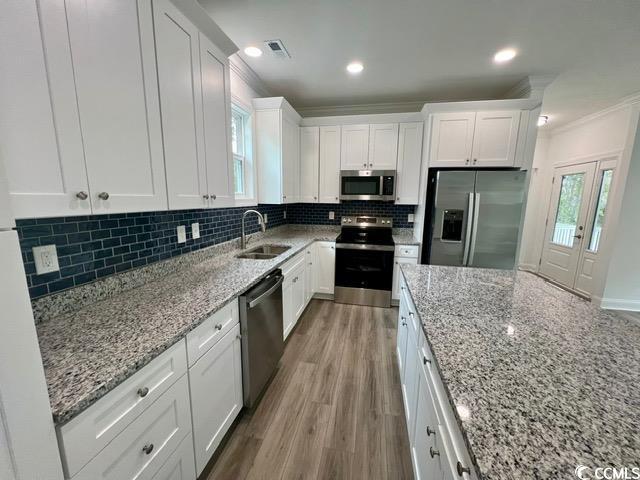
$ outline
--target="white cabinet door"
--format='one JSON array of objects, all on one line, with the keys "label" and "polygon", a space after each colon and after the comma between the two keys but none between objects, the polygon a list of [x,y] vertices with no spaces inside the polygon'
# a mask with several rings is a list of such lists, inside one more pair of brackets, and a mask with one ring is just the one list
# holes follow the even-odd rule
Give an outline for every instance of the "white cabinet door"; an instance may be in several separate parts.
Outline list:
[{"label": "white cabinet door", "polygon": [[199,34],[200,54],[204,140],[204,153],[207,172],[207,189],[211,207],[215,208],[232,206],[234,202],[233,171],[233,163],[230,148],[230,126],[231,104],[229,78],[228,61],[223,53],[205,35]]},{"label": "white cabinet door", "polygon": [[319,133],[319,164],[319,172],[320,177],[319,182],[319,199],[320,203],[339,203],[340,183],[340,170],[341,166],[340,161],[341,147],[340,143],[341,135],[341,131],[340,126],[321,126]]},{"label": "white cabinet door", "polygon": [[417,346],[416,333],[414,332],[410,323],[410,317],[407,321],[408,334],[405,361],[404,375],[402,378],[402,386],[405,409],[405,413],[409,438],[413,438],[415,423],[415,416],[419,375],[422,371],[421,366],[421,360],[419,356],[419,351]]},{"label": "white cabinet door", "polygon": [[285,277],[282,287],[283,287],[282,296],[283,294],[283,336],[285,340],[295,324],[294,315],[293,286],[292,277]]},{"label": "white cabinet door", "polygon": [[196,465],[197,474],[200,475],[243,405],[241,361],[240,326],[239,323],[230,331],[189,369],[189,374],[191,397]]},{"label": "white cabinet door", "polygon": [[396,170],[396,204],[418,205],[419,201],[419,191],[421,170],[423,132],[423,122],[411,122],[399,124],[398,149],[398,158]]},{"label": "white cabinet door", "polygon": [[334,294],[335,274],[335,242],[316,242],[316,267],[315,271],[316,275],[316,292],[323,294]]},{"label": "white cabinet door", "polygon": [[4,3],[0,31],[0,63],[2,71],[0,75],[0,157],[4,162],[13,214],[18,218],[89,214],[91,210],[91,202],[88,196],[83,200],[76,195],[89,194],[80,126],[76,102],[71,54],[68,41],[65,10],[61,1],[40,3],[12,0]]},{"label": "white cabinet door", "polygon": [[305,278],[306,298],[305,305],[309,302],[313,296],[316,290],[317,277],[316,273],[317,269],[316,262],[316,243],[314,242],[305,249],[305,260],[306,264],[305,269]]},{"label": "white cabinet door", "polygon": [[394,259],[393,281],[392,296],[393,300],[400,300],[400,288],[402,277],[400,269],[400,264],[418,264],[418,258],[413,258],[397,257],[397,255]]},{"label": "white cabinet door", "polygon": [[259,203],[274,204],[281,204],[285,202],[282,172],[283,172],[283,163],[282,146],[284,142],[284,132],[282,131],[281,112],[275,108],[267,110],[255,110],[256,157],[258,176],[258,195]]},{"label": "white cabinet door", "polygon": [[362,124],[360,125],[343,125],[341,128],[341,170],[356,170],[369,169],[369,124]]},{"label": "white cabinet door", "polygon": [[283,146],[282,153],[282,172],[281,172],[283,184],[283,203],[296,203],[298,200],[298,195],[300,190],[299,179],[299,127],[293,122],[283,115],[282,118],[282,142]]},{"label": "white cabinet door", "polygon": [[66,1],[66,11],[75,78],[76,92],[89,182],[94,213],[107,213],[166,209],[167,205],[153,26],[151,3],[144,0],[103,0],[81,1]]},{"label": "white cabinet door", "polygon": [[192,434],[188,434],[178,447],[155,475],[152,480],[196,480]]},{"label": "white cabinet door", "polygon": [[293,302],[294,326],[306,307],[306,297],[307,293],[305,285],[306,258],[303,258],[303,260],[297,268],[291,273],[292,279],[292,298]]},{"label": "white cabinet door", "polygon": [[403,381],[406,362],[406,354],[408,334],[408,314],[406,302],[402,302],[402,295],[400,298],[400,303],[397,326],[396,351],[400,378],[403,385]]},{"label": "white cabinet door", "polygon": [[154,0],[154,9],[157,57],[165,157],[169,203],[169,209],[204,208],[208,206],[207,191],[207,176],[203,143],[200,62],[198,43],[198,30],[169,0]]},{"label": "white cabinet door", "polygon": [[319,127],[300,127],[300,192],[299,201],[303,203],[317,203],[319,194],[319,182],[318,178],[319,174],[319,168],[320,138]]},{"label": "white cabinet door", "polygon": [[470,165],[472,155],[474,130],[476,114],[475,112],[465,112],[459,113],[447,113],[433,114],[432,119],[431,144],[430,151],[429,167],[453,167],[466,166]]},{"label": "white cabinet door", "polygon": [[398,151],[398,124],[394,123],[392,124],[374,124],[370,125],[369,140],[369,168],[379,170],[396,170]]},{"label": "white cabinet door", "polygon": [[419,375],[417,391],[417,406],[415,414],[415,420],[414,435],[410,439],[412,461],[416,480],[424,480],[439,479],[443,478],[443,473],[439,465],[437,455],[432,457],[431,452],[439,454],[441,449],[437,442],[437,438],[440,434],[433,401],[426,379],[423,375]]},{"label": "white cabinet door", "polygon": [[486,112],[478,112],[476,116],[474,137],[473,141],[472,166],[492,167],[513,166],[515,161],[516,144],[521,111],[488,111]]}]

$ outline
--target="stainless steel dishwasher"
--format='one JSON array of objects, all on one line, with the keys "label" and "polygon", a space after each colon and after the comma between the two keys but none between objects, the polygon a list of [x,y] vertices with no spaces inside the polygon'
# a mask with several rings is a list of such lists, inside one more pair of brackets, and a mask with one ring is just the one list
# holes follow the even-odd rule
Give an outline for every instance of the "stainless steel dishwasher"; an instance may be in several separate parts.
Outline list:
[{"label": "stainless steel dishwasher", "polygon": [[278,269],[268,275],[257,285],[239,297],[242,346],[242,365],[244,405],[251,408],[255,405],[275,371],[284,349],[283,330],[282,286],[283,280],[282,271]]}]

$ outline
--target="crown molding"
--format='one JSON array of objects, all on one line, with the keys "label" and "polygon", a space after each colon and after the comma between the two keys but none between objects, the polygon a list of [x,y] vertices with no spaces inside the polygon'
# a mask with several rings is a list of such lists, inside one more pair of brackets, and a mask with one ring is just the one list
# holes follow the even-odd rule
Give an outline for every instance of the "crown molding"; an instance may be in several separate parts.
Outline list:
[{"label": "crown molding", "polygon": [[638,92],[625,97],[624,97],[617,103],[604,109],[585,116],[568,123],[549,130],[551,136],[570,130],[620,110],[640,103],[640,92]]},{"label": "crown molding", "polygon": [[272,95],[265,83],[263,81],[243,59],[236,53],[229,57],[229,61],[230,69],[247,84],[259,95],[262,97],[271,97]]},{"label": "crown molding", "polygon": [[517,83],[504,94],[504,99],[520,99],[525,98],[538,99],[542,100],[545,88],[557,77],[554,75],[533,75],[526,77]]},{"label": "crown molding", "polygon": [[319,117],[336,116],[359,115],[383,114],[394,113],[419,112],[426,102],[422,101],[414,101],[412,102],[378,103],[374,104],[344,105],[340,106],[302,107],[296,107],[296,110],[304,117]]}]

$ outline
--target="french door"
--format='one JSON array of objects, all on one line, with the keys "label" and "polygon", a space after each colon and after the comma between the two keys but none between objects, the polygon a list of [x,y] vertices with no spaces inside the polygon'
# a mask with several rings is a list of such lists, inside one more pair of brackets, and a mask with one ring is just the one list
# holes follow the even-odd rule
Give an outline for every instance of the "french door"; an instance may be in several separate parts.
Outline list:
[{"label": "french door", "polygon": [[545,235],[545,241],[540,266],[540,273],[560,284],[587,296],[591,296],[593,289],[593,276],[605,226],[607,201],[612,187],[616,163],[615,158],[556,168],[553,179],[553,185]]}]

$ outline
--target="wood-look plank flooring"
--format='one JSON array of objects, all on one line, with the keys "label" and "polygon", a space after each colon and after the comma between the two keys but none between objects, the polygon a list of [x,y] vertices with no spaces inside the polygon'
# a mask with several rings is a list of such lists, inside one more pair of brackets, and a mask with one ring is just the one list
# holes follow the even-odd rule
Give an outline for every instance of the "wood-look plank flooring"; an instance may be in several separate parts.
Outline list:
[{"label": "wood-look plank flooring", "polygon": [[278,371],[254,411],[243,411],[206,480],[279,479],[344,479],[365,480],[390,479],[397,480],[413,478],[395,349],[397,310],[339,304],[313,299],[290,336]]}]

